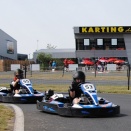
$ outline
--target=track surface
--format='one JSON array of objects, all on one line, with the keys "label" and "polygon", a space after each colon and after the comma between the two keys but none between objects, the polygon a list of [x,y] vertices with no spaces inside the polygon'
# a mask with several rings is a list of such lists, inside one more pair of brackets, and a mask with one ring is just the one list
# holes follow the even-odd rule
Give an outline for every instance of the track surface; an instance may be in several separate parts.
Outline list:
[{"label": "track surface", "polygon": [[24,112],[25,122],[24,121],[25,127],[25,131],[68,131],[66,130],[71,131],[131,131],[131,95],[110,94],[109,94],[99,94],[97,95],[103,97],[112,102],[118,105],[120,105],[121,109],[121,113],[120,115],[115,117],[101,118],[78,118],[66,117],[62,117],[58,115],[54,115],[45,113],[40,111],[36,109],[36,104],[17,104],[23,111]]},{"label": "track surface", "polygon": [[[108,94],[107,94],[99,94],[97,95],[103,97],[116,104],[120,105],[121,109],[121,113],[120,115],[116,117],[104,118],[79,118],[63,117],[56,115],[55,115],[44,113],[36,109],[36,105],[34,104],[15,104],[18,106],[23,110],[24,114],[24,119],[25,119],[24,123],[25,127],[25,131],[131,131],[131,95]],[[72,80],[46,80],[40,79],[38,80],[32,79],[32,83],[41,84],[67,84],[69,85],[70,84]],[[119,81],[109,81],[111,80],[105,81],[98,81],[92,80],[91,83],[102,85],[123,85],[127,86],[127,81],[117,80]],[[0,83],[4,84],[9,83],[12,81],[12,77],[9,79],[0,79]],[[113,73],[109,73],[107,74],[103,74],[106,75],[114,75]],[[128,74],[124,73],[126,74],[121,74],[121,75],[125,76]],[[12,76],[13,72],[9,72],[11,75]],[[52,72],[55,73],[59,73],[63,74],[60,72]],[[120,73],[118,73],[118,77],[120,74]],[[116,76],[115,74],[114,78]],[[1,74],[2,76],[2,71]]]}]

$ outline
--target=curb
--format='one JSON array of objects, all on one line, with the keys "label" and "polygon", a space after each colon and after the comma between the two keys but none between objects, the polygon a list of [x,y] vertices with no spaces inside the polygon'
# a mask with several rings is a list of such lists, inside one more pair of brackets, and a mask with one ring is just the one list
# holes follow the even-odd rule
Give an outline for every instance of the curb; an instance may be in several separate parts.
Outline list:
[{"label": "curb", "polygon": [[24,131],[24,114],[20,107],[17,106],[13,104],[2,104],[6,106],[10,106],[14,109],[15,113],[15,116],[14,129],[13,131]]}]

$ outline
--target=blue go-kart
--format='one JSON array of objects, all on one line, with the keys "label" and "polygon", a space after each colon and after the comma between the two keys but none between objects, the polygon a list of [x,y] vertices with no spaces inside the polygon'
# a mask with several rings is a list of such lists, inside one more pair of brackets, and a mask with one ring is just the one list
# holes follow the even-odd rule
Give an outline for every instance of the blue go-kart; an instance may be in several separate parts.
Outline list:
[{"label": "blue go-kart", "polygon": [[44,93],[42,93],[33,89],[31,81],[28,79],[21,79],[19,85],[20,83],[20,89],[18,94],[15,94],[13,90],[13,86],[14,85],[10,84],[10,88],[4,87],[0,87],[0,102],[11,103],[35,103],[38,101],[36,100],[42,101],[43,97],[44,97]]},{"label": "blue go-kart", "polygon": [[67,94],[62,94],[54,93],[53,89],[45,92],[45,96],[43,99],[43,101],[37,101],[37,109],[42,111],[44,112],[56,114],[63,116],[83,117],[89,117],[106,116],[112,116],[120,114],[120,106],[113,103],[101,97],[99,97],[97,96],[97,92],[96,88],[93,84],[89,83],[83,83],[85,84],[80,84],[79,88],[81,89],[83,93],[81,97],[81,101],[77,104],[72,104],[72,102],[70,96]]}]

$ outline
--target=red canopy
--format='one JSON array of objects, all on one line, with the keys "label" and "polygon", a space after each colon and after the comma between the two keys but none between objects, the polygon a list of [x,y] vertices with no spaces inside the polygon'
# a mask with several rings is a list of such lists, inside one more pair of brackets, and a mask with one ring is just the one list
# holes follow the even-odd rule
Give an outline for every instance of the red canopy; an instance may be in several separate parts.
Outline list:
[{"label": "red canopy", "polygon": [[70,64],[74,64],[75,62],[71,60],[68,60],[67,63]]},{"label": "red canopy", "polygon": [[100,62],[108,62],[108,60],[106,59],[102,59],[104,58],[97,60]]},{"label": "red canopy", "polygon": [[109,58],[107,61],[107,63],[117,61],[115,60],[119,60],[116,58]]},{"label": "red canopy", "polygon": [[93,62],[89,60],[83,60],[83,62],[81,63],[92,66],[93,64],[94,66],[94,62]]},{"label": "red canopy", "polygon": [[119,60],[114,61],[114,64],[122,64],[126,62],[123,60],[117,59]]},{"label": "red canopy", "polygon": [[65,65],[72,64],[76,63],[72,60],[65,59],[63,62]]}]

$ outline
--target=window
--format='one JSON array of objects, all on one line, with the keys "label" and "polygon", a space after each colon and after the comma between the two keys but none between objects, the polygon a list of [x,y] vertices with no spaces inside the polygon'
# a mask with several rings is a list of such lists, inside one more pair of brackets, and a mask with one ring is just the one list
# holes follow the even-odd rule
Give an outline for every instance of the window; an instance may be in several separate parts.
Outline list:
[{"label": "window", "polygon": [[84,50],[90,50],[90,39],[84,39]]},{"label": "window", "polygon": [[104,38],[104,43],[103,44],[104,50],[112,50],[111,43],[111,39],[109,38]]},{"label": "window", "polygon": [[117,39],[111,39],[111,45],[117,45]]},{"label": "window", "polygon": [[76,50],[83,50],[84,44],[84,40],[82,39],[77,39],[76,42]]},{"label": "window", "polygon": [[104,48],[104,44],[103,39],[97,39],[97,50],[103,50]]},{"label": "window", "polygon": [[90,42],[89,39],[84,39],[84,46],[91,44],[88,42]]},{"label": "window", "polygon": [[123,38],[97,38],[99,39],[95,38],[85,38],[83,39],[76,39],[76,50],[125,50],[125,43]]},{"label": "window", "polygon": [[103,45],[103,39],[97,39],[97,45]]},{"label": "window", "polygon": [[90,40],[90,48],[91,50],[95,50],[96,48],[96,39],[92,38]]},{"label": "window", "polygon": [[118,46],[117,44],[117,50],[125,50],[125,43],[123,38],[118,38],[117,41]]}]

